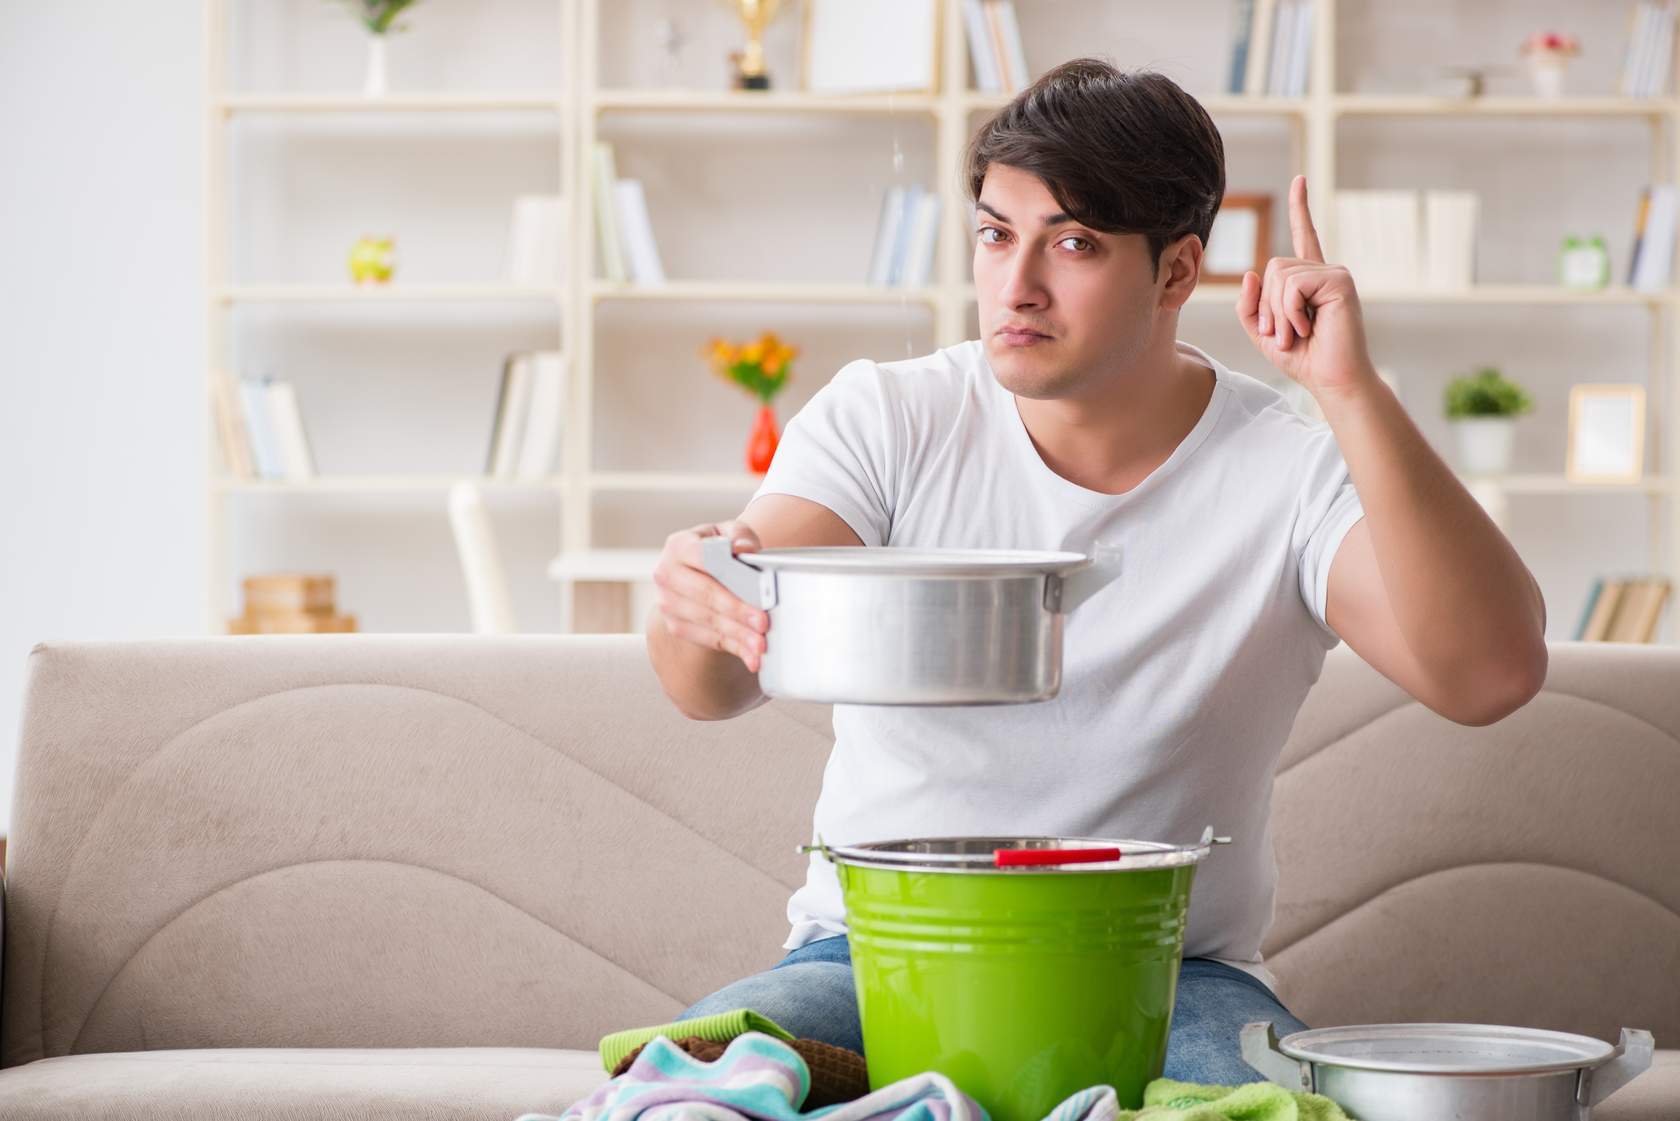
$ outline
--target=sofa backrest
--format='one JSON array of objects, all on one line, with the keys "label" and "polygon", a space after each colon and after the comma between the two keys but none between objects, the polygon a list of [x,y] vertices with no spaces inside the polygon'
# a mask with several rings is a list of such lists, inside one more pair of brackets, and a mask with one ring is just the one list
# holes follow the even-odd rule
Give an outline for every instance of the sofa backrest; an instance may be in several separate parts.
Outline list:
[{"label": "sofa backrest", "polygon": [[[350,635],[44,644],[29,659],[7,884],[0,1066],[71,1053],[187,1047],[509,1045],[591,1048],[606,1031],[669,1019],[697,998],[777,961],[831,735],[826,707],[776,702],[727,723],[688,722],[663,698],[638,637]],[[1268,954],[1294,1009],[1311,1024],[1396,1019],[1487,1020],[1586,1031],[1610,1038],[1621,1024],[1680,1034],[1672,980],[1680,973],[1680,813],[1680,649],[1555,645],[1547,692],[1493,728],[1460,728],[1419,708],[1342,647],[1332,652],[1284,754],[1275,807],[1281,890]]]}]

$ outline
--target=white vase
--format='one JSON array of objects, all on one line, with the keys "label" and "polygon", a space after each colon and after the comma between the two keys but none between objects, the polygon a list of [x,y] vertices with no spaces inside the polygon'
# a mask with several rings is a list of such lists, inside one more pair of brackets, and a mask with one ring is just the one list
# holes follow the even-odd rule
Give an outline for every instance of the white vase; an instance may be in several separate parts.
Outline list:
[{"label": "white vase", "polygon": [[367,48],[366,69],[363,94],[374,98],[386,94],[386,40],[384,36],[370,33],[367,38]]},{"label": "white vase", "polygon": [[1566,56],[1558,53],[1538,51],[1528,55],[1528,69],[1536,95],[1543,98],[1557,98],[1563,96]]},{"label": "white vase", "polygon": [[1461,472],[1470,475],[1487,475],[1508,473],[1511,464],[1515,430],[1515,417],[1467,417],[1453,421],[1458,446]]}]

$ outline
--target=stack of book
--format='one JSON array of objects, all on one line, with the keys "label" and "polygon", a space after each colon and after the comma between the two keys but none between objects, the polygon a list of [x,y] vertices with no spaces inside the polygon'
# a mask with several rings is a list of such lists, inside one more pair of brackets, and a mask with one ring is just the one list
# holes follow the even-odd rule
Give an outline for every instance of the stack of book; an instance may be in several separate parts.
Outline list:
[{"label": "stack of book", "polygon": [[936,193],[913,184],[908,187],[895,186],[888,189],[883,198],[867,283],[876,287],[916,287],[928,284],[931,279],[942,201]]},{"label": "stack of book", "polygon": [[1635,233],[1628,271],[1628,284],[1639,291],[1661,291],[1669,285],[1677,226],[1677,212],[1680,208],[1680,195],[1672,184],[1658,184],[1643,188],[1637,212]]},{"label": "stack of book", "polygon": [[1233,39],[1226,93],[1236,94],[1298,97],[1306,94],[1313,37],[1314,0],[1234,0]]},{"label": "stack of book", "polygon": [[1014,95],[1031,82],[1013,0],[963,0],[963,11],[975,85],[982,92]]},{"label": "stack of book", "polygon": [[1337,191],[1332,259],[1347,268],[1361,289],[1465,289],[1474,283],[1476,234],[1479,217],[1479,200],[1475,192],[1452,190],[1383,189]]},{"label": "stack of book", "polygon": [[639,180],[617,178],[615,153],[607,141],[596,141],[593,168],[595,213],[603,274],[610,281],[652,285],[663,284],[666,278],[651,226],[643,185]]},{"label": "stack of book", "polygon": [[512,283],[547,285],[563,279],[564,252],[567,230],[565,199],[560,195],[521,195],[514,199],[511,212],[505,266],[505,278]]},{"label": "stack of book", "polygon": [[1649,643],[1653,641],[1662,610],[1671,592],[1670,581],[1660,577],[1616,577],[1595,580],[1580,619],[1575,636],[1578,641],[1595,641]]},{"label": "stack of book", "polygon": [[243,581],[244,613],[228,621],[228,633],[234,635],[331,633],[347,633],[357,631],[355,616],[338,614],[335,602],[335,580],[331,574],[280,573],[248,577]]},{"label": "stack of book", "polygon": [[225,469],[233,477],[241,479],[281,479],[298,482],[315,477],[314,457],[304,430],[294,385],[267,376],[242,378],[235,384],[223,371],[215,371],[211,377],[212,410]]},{"label": "stack of book", "polygon": [[1619,87],[1620,95],[1632,97],[1653,97],[1665,95],[1669,84],[1675,45],[1676,11],[1672,0],[1659,3],[1648,0],[1642,0],[1631,13],[1628,41]]},{"label": "stack of book", "polygon": [[565,357],[557,351],[513,352],[504,362],[495,408],[490,444],[485,471],[492,478],[540,480],[552,473],[562,427],[566,368]]}]

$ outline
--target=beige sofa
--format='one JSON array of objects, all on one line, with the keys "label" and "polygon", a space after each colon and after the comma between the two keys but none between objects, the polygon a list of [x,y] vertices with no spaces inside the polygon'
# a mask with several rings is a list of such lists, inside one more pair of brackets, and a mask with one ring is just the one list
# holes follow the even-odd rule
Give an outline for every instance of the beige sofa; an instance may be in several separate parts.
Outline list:
[{"label": "beige sofa", "polygon": [[[668,1020],[694,999],[777,960],[830,735],[825,708],[775,703],[728,724],[688,723],[663,700],[637,637],[333,636],[45,644],[29,657],[5,907],[0,1118],[499,1119],[562,1110],[604,1080],[592,1048],[605,1031]],[[1420,708],[1341,647],[1334,651],[1294,730],[1274,793],[1281,889],[1267,953],[1294,1008],[1309,1024],[1440,1019],[1525,1024],[1614,1038],[1622,1025],[1652,1029],[1660,1050],[1680,1040],[1680,648],[1556,645],[1546,691],[1520,713],[1489,729],[1455,726]],[[1680,1052],[1671,1050],[1595,1115],[1608,1121],[1680,1118]]]}]

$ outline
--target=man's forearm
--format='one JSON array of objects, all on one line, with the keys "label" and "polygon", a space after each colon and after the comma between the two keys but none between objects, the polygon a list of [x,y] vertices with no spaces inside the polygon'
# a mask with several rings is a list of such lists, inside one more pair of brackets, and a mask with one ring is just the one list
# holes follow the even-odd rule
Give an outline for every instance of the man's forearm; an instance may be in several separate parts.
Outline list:
[{"label": "man's forearm", "polygon": [[1363,506],[1371,541],[1389,600],[1410,649],[1438,680],[1463,684],[1475,680],[1497,689],[1509,683],[1513,669],[1526,675],[1544,674],[1545,606],[1537,584],[1506,537],[1426,441],[1388,386],[1372,370],[1349,388],[1317,397],[1334,433]]},{"label": "man's forearm", "polygon": [[655,610],[650,616],[646,631],[650,659],[664,690],[681,711],[692,719],[713,720],[730,718],[750,710],[765,700],[756,676],[734,655],[705,648],[670,634]]}]

